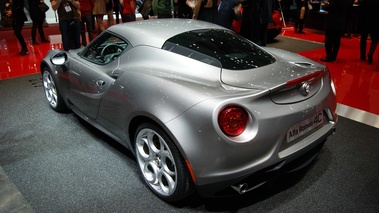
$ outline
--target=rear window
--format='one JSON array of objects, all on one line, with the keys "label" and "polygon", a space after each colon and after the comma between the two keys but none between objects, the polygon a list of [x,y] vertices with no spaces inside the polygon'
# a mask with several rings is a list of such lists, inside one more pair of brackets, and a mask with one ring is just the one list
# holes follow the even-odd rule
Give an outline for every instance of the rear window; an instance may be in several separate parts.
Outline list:
[{"label": "rear window", "polygon": [[161,49],[163,49],[201,61],[215,66],[219,66],[223,68],[234,70],[239,70],[250,69],[264,66],[272,63],[276,60],[271,55],[261,49],[250,41],[229,30],[217,29],[208,29],[204,30],[198,30],[186,32],[175,36],[167,40]]}]

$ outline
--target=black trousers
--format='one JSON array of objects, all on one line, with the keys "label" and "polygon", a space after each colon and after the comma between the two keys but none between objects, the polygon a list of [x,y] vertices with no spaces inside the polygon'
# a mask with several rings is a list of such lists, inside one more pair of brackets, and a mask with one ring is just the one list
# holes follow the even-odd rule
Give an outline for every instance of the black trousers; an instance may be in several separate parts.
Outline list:
[{"label": "black trousers", "polygon": [[343,30],[326,30],[325,33],[325,42],[326,58],[332,60],[336,60],[340,46],[342,33],[343,33]]},{"label": "black trousers", "polygon": [[252,27],[251,32],[251,41],[252,41],[257,44],[261,46],[266,46],[267,42],[267,34],[268,24],[254,24],[256,25]]},{"label": "black trousers", "polygon": [[37,28],[40,36],[41,41],[42,40],[46,40],[44,32],[43,25],[44,20],[40,18],[36,19],[33,20],[32,18],[32,23],[33,21],[31,33],[32,37],[32,41],[35,42],[37,41],[36,36],[36,34]]},{"label": "black trousers", "polygon": [[[363,32],[361,33],[360,48],[360,57],[361,59],[365,59],[366,57],[366,50],[368,35],[371,34],[367,32]],[[379,41],[379,38],[375,38],[377,37],[371,35],[371,44],[368,53],[368,55],[374,55],[375,50],[378,45]]]},{"label": "black trousers", "polygon": [[16,21],[12,23],[12,26],[14,33],[20,44],[22,49],[21,51],[27,51],[27,47],[24,39],[22,35],[22,31],[24,24],[24,22],[18,22]]}]

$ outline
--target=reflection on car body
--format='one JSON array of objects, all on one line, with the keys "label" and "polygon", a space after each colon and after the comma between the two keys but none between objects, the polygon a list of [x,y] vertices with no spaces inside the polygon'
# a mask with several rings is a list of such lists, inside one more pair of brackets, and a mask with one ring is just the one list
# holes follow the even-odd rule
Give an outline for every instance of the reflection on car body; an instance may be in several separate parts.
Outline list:
[{"label": "reflection on car body", "polygon": [[41,63],[44,91],[51,108],[59,112],[69,109],[131,150],[136,157],[139,169],[146,184],[157,196],[166,201],[173,202],[184,199],[196,190],[201,196],[222,196],[245,193],[263,184],[279,172],[293,171],[309,163],[334,131],[337,120],[335,92],[329,71],[326,66],[296,54],[274,48],[260,47],[232,31],[210,23],[194,20],[169,19],[165,20],[147,20],[116,25],[109,28],[84,48],[67,52],[56,50],[49,51]]}]

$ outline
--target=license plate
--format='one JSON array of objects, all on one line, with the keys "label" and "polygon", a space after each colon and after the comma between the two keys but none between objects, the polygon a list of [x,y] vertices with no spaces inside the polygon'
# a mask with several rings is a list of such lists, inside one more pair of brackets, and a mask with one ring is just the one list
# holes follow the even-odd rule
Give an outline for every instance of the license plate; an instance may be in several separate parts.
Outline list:
[{"label": "license plate", "polygon": [[312,130],[317,127],[323,124],[324,120],[324,117],[322,112],[319,112],[315,115],[294,125],[288,130],[287,135],[287,143],[289,143],[301,136]]}]

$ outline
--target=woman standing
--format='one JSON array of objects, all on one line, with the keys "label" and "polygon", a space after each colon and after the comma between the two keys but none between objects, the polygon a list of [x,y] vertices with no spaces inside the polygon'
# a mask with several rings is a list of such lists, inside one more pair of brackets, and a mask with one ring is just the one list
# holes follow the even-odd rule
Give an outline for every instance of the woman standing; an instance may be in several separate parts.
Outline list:
[{"label": "woman standing", "polygon": [[32,43],[34,45],[38,45],[39,43],[37,42],[36,35],[37,28],[40,36],[41,42],[50,42],[45,37],[43,26],[43,23],[46,17],[46,16],[45,12],[41,11],[38,6],[41,3],[43,3],[43,0],[28,0],[29,7],[29,11],[30,17],[32,21],[32,31],[31,29]]}]

